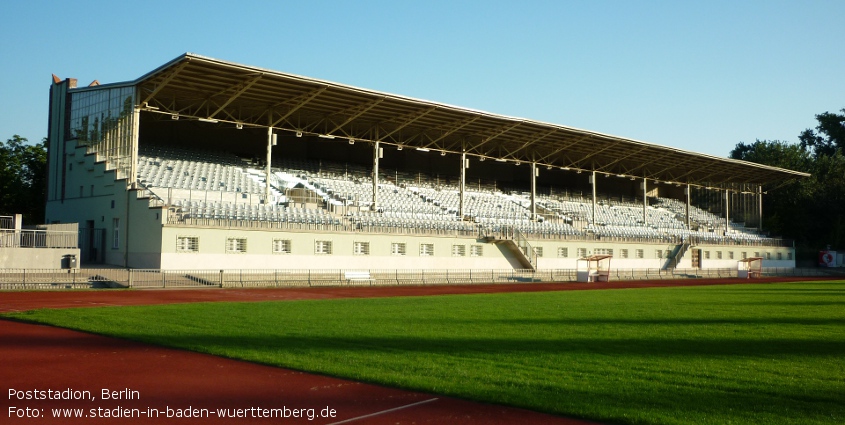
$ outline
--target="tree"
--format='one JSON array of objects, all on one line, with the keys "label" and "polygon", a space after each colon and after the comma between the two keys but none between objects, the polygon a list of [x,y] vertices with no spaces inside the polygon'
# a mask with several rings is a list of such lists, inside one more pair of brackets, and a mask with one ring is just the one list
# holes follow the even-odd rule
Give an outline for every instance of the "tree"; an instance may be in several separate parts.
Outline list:
[{"label": "tree", "polygon": [[828,245],[845,249],[845,155],[845,108],[842,115],[827,113],[816,115],[818,123],[815,131],[808,129],[801,133],[797,144],[780,141],[757,141],[751,144],[739,143],[730,153],[731,158],[810,173],[812,177],[790,180],[765,189],[768,193],[764,198],[764,229],[772,233],[795,240],[799,251],[809,255]]},{"label": "tree", "polygon": [[813,151],[816,156],[833,156],[837,150],[841,151],[845,151],[845,108],[841,109],[842,115],[826,112],[815,116],[819,124],[816,127],[817,132],[811,129],[807,129],[800,133],[799,138],[801,146],[805,148]]},{"label": "tree", "polygon": [[[764,229],[771,234],[795,240],[800,244],[808,243],[807,237],[812,233],[812,211],[805,207],[813,203],[817,184],[813,174],[810,178],[796,179],[770,187],[764,187],[768,194],[763,197]],[[794,170],[812,173],[814,159],[803,146],[780,141],[764,141],[758,140],[752,144],[739,143],[731,152],[730,158]]]},{"label": "tree", "polygon": [[12,215],[18,213],[23,214],[24,221],[28,223],[43,223],[44,218],[46,186],[46,139],[38,144],[29,144],[26,138],[15,135],[4,143],[0,141],[0,215]]}]

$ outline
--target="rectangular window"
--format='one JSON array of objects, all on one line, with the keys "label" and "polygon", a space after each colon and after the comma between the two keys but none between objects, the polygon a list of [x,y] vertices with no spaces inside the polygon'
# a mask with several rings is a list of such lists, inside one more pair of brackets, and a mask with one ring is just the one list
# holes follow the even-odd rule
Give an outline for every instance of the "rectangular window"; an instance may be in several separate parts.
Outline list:
[{"label": "rectangular window", "polygon": [[406,255],[406,243],[391,243],[391,254],[394,255],[402,256]]},{"label": "rectangular window", "polygon": [[766,252],[765,255],[766,260],[771,260],[772,254],[771,256],[771,252]]},{"label": "rectangular window", "polygon": [[557,251],[558,253],[558,257],[567,258],[568,258],[568,248],[564,247],[559,247]]},{"label": "rectangular window", "polygon": [[587,249],[585,248],[577,248],[577,256],[580,258],[586,257],[587,255]]},{"label": "rectangular window", "polygon": [[793,255],[790,251],[788,254],[787,252],[787,260],[793,260]]},{"label": "rectangular window", "polygon": [[118,218],[113,218],[113,228],[112,249],[118,249],[119,247],[120,240],[119,231],[119,225],[120,219]]},{"label": "rectangular window", "polygon": [[603,248],[596,248],[593,253],[596,255],[608,255],[613,256],[614,252],[613,249]]},{"label": "rectangular window", "polygon": [[723,255],[722,251],[717,251],[716,254],[716,258],[720,260],[723,258]]},{"label": "rectangular window", "polygon": [[434,244],[420,244],[420,248],[419,255],[422,256],[433,256],[434,254]]},{"label": "rectangular window", "polygon": [[465,256],[465,245],[452,245],[452,256]]},{"label": "rectangular window", "polygon": [[628,254],[628,249],[620,249],[620,258],[628,258],[629,252]]},{"label": "rectangular window", "polygon": [[315,254],[321,254],[328,255],[332,254],[332,241],[323,241],[317,240],[319,241],[315,241]]},{"label": "rectangular window", "polygon": [[710,259],[710,251],[704,251],[704,259]]},{"label": "rectangular window", "polygon": [[189,252],[198,252],[198,237],[194,236],[177,236],[176,251],[184,253]]},{"label": "rectangular window", "polygon": [[370,246],[369,242],[354,242],[353,247],[353,254],[356,255],[369,255],[370,253]]},{"label": "rectangular window", "polygon": [[226,253],[247,253],[247,242],[246,238],[227,238],[226,243]]},{"label": "rectangular window", "polygon": [[644,258],[644,250],[642,249],[637,249],[636,252],[636,258],[640,259]]},{"label": "rectangular window", "polygon": [[741,252],[741,259],[747,259],[747,252]]},{"label": "rectangular window", "polygon": [[536,256],[539,257],[543,257],[543,247],[535,247],[534,250]]},{"label": "rectangular window", "polygon": [[291,254],[291,240],[277,239],[273,239],[273,253],[284,254]]},{"label": "rectangular window", "polygon": [[734,259],[734,253],[733,251],[729,251],[728,254],[728,258],[732,260]]},{"label": "rectangular window", "polygon": [[483,256],[483,246],[481,245],[471,245],[470,254],[473,257],[478,257]]},{"label": "rectangular window", "polygon": [[782,252],[778,252],[777,255],[777,260],[782,260],[783,258],[783,254]]},{"label": "rectangular window", "polygon": [[657,258],[659,259],[663,257],[663,251],[661,250],[655,250],[655,258]]},{"label": "rectangular window", "polygon": [[760,253],[761,252],[754,252],[754,257],[762,257]]}]

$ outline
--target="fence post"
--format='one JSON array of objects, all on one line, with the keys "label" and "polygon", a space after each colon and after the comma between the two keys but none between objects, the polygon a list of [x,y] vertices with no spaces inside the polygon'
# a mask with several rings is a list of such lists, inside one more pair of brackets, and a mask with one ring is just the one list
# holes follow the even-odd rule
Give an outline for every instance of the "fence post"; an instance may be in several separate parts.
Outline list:
[{"label": "fence post", "polygon": [[164,270],[160,270],[162,283],[162,288],[166,288],[166,273]]},{"label": "fence post", "polygon": [[23,274],[22,281],[24,288],[26,285],[26,269],[23,269]]},{"label": "fence post", "polygon": [[219,282],[220,288],[223,288],[224,286],[224,270],[220,270],[220,277]]},{"label": "fence post", "polygon": [[132,271],[132,269],[127,269],[128,274],[127,279],[127,286],[128,288],[132,288],[133,284]]}]

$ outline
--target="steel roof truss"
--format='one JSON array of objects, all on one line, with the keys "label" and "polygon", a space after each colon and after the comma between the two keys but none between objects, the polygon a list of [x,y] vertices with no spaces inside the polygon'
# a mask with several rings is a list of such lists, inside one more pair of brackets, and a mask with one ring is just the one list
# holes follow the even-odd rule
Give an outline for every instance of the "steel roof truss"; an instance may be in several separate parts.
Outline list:
[{"label": "steel roof truss", "polygon": [[[385,98],[381,97],[365,103],[357,105],[331,115],[334,116],[342,116],[349,113],[353,114],[340,124],[338,124],[331,130],[326,132],[329,136],[373,108],[385,100]],[[330,117],[327,117],[327,122],[333,122]]]},{"label": "steel roof truss", "polygon": [[646,146],[640,149],[630,153],[630,154],[620,157],[608,163],[604,164],[595,171],[607,171],[609,172],[613,165],[625,160],[642,152],[648,149]]},{"label": "steel roof truss", "polygon": [[140,104],[148,103],[152,99],[164,88],[191,62],[183,62],[173,68],[170,73],[165,76],[162,81],[158,84],[154,88]]},{"label": "steel roof truss", "polygon": [[241,95],[248,90],[263,77],[263,74],[257,74],[239,84],[239,85],[221,92],[211,97],[221,96],[232,89],[235,89],[234,93],[228,97],[228,99],[224,103],[219,106],[217,110],[208,116],[208,118],[213,118]]},{"label": "steel roof truss", "polygon": [[426,109],[414,111],[403,116],[398,117],[394,120],[389,120],[375,126],[381,128],[384,123],[398,121],[397,126],[390,131],[383,135],[379,134],[378,141],[385,140],[395,133],[399,131],[418,120],[435,111],[437,108],[433,106]]},{"label": "steel roof truss", "polygon": [[270,109],[275,109],[276,106],[289,105],[290,109],[270,125],[275,126],[288,118],[298,110],[307,104],[323,92],[327,90],[328,86],[323,86],[313,90],[302,94],[288,101],[275,105]]},{"label": "steel roof truss", "polygon": [[446,130],[437,139],[432,139],[424,132],[425,137],[429,139],[429,142],[422,147],[427,148],[435,146],[437,142],[451,135],[481,118],[478,114],[477,116],[473,116],[460,120],[451,122],[435,128],[432,130],[438,131],[444,129]]},{"label": "steel roof truss", "polygon": [[[523,123],[519,121],[510,123],[492,129],[488,131],[485,131],[480,134],[476,135],[482,137],[481,141],[473,145],[476,149],[480,148],[485,144],[508,132],[522,124]],[[515,152],[521,150],[525,146],[531,143],[530,141],[521,147],[512,151]]]}]

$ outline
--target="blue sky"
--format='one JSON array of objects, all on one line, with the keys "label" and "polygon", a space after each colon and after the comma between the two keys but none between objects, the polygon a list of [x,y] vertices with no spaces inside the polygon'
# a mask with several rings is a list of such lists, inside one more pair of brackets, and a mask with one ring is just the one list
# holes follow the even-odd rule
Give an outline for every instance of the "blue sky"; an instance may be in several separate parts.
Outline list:
[{"label": "blue sky", "polygon": [[0,136],[5,140],[17,133],[33,142],[46,136],[50,75],[78,79],[81,85],[132,80],[185,52],[495,113],[555,123],[725,157],[738,142],[759,139],[796,141],[799,132],[815,125],[815,114],[845,109],[845,0],[693,1],[401,1],[153,1],[133,2],[97,1],[52,2],[31,0],[4,3],[0,50]]}]

